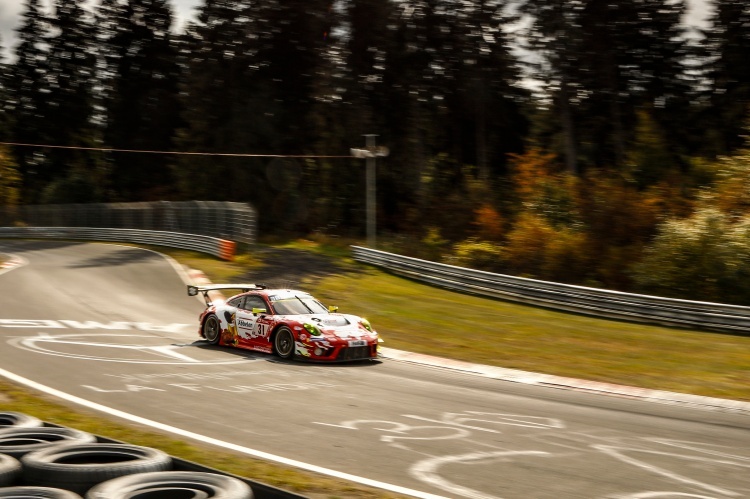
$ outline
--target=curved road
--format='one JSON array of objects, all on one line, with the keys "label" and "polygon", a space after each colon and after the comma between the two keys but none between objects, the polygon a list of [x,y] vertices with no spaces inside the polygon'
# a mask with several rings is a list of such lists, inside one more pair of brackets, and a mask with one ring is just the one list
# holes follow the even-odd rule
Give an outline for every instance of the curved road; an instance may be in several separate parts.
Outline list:
[{"label": "curved road", "polygon": [[0,271],[0,374],[112,414],[230,449],[374,485],[414,497],[489,498],[750,498],[750,416],[740,411],[705,410],[500,381],[453,370],[386,359],[381,362],[344,365],[320,365],[281,361],[271,356],[208,346],[198,340],[196,320],[203,303],[186,295],[183,277],[167,259],[156,253],[123,246],[64,242],[0,241],[0,251],[16,256],[17,267]]}]

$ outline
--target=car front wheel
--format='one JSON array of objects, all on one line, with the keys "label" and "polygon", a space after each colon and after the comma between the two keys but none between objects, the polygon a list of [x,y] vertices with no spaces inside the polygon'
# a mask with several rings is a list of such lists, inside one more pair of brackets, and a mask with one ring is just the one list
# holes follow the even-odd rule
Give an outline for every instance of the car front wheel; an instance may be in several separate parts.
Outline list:
[{"label": "car front wheel", "polygon": [[205,321],[203,327],[203,335],[206,340],[210,343],[215,345],[219,343],[220,337],[221,336],[220,332],[221,328],[218,318],[214,315],[210,315]]},{"label": "car front wheel", "polygon": [[289,359],[294,356],[295,346],[294,337],[291,330],[287,326],[282,326],[277,332],[274,339],[274,352],[280,357],[284,359]]}]

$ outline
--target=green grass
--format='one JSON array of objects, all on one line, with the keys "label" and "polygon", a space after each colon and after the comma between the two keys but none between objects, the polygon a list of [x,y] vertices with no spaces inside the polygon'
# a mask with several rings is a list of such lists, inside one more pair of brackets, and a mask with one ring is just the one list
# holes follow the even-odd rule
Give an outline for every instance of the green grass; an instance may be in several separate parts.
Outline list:
[{"label": "green grass", "polygon": [[[355,267],[357,271],[309,282],[306,288],[328,305],[338,305],[341,312],[366,316],[385,339],[385,346],[422,353],[504,367],[605,382],[739,400],[750,401],[750,337],[661,327],[606,320],[482,298],[430,287],[365,266],[353,264],[344,243],[321,243],[310,241],[295,241],[274,246],[302,249],[337,258],[347,258],[347,268]],[[14,410],[31,414],[45,420],[136,444],[160,448],[170,454],[316,498],[390,498],[398,496],[205,447],[194,445],[137,428],[114,423],[94,414],[83,413],[6,383],[0,383],[0,410]],[[202,270],[214,282],[229,282],[249,269],[262,266],[264,262],[248,253],[231,263],[194,252],[153,247],[158,251],[168,254],[186,266]]]}]

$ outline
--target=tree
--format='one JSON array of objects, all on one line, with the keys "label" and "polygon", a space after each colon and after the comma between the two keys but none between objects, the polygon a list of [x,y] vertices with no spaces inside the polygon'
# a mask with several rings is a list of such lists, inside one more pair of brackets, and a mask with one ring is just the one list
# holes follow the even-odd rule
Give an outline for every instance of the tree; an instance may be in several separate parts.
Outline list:
[{"label": "tree", "polygon": [[[19,43],[15,51],[16,60],[10,67],[7,81],[8,94],[4,104],[7,111],[13,118],[12,129],[9,133],[14,142],[30,144],[43,144],[51,142],[46,118],[48,86],[47,75],[47,54],[43,42],[47,34],[47,22],[40,10],[39,0],[26,0],[21,24],[17,31]],[[46,155],[44,149],[36,148],[19,147],[12,150],[22,178],[22,199],[28,203],[38,202],[41,189],[48,180],[45,174]]]},{"label": "tree", "polygon": [[565,161],[568,172],[575,175],[579,174],[579,149],[575,123],[574,111],[576,103],[580,101],[579,95],[583,95],[577,61],[578,54],[583,50],[582,30],[578,20],[582,2],[578,0],[528,0],[521,4],[521,10],[531,16],[532,22],[527,33],[529,49],[539,57],[533,66],[532,77],[541,80],[544,84],[551,103],[551,114],[557,118],[553,121],[559,124],[559,131],[554,131],[562,136],[560,152]]},{"label": "tree", "polygon": [[[172,150],[174,134],[180,122],[180,111],[178,93],[179,69],[177,63],[177,49],[172,39],[172,12],[166,0],[104,0],[98,10],[98,37],[103,66],[100,75],[102,82],[101,100],[104,143],[113,148],[158,151]],[[173,188],[168,156],[115,154],[111,158],[112,170],[110,185],[118,198],[130,200],[149,199],[171,195]]]},{"label": "tree", "polygon": [[607,0],[578,0],[571,2],[546,2],[538,0],[527,0],[524,8],[536,18],[531,31],[532,47],[541,48],[542,63],[548,67],[547,94],[560,118],[566,162],[570,171],[580,170],[579,163],[594,166],[624,166],[631,142],[638,109],[651,110],[655,119],[665,131],[673,149],[678,152],[683,149],[681,128],[684,124],[689,102],[683,64],[686,54],[681,20],[685,7],[683,1],[643,0],[632,2],[611,2]]},{"label": "tree", "polygon": [[747,56],[750,51],[750,4],[743,0],[715,0],[715,8],[710,20],[711,27],[708,31],[706,43],[708,50],[707,59],[714,62],[708,65],[708,75],[712,82],[710,118],[710,126],[706,128],[710,146],[706,152],[714,156],[730,154],[743,145],[742,131],[750,109],[750,61]]},{"label": "tree", "polygon": [[668,296],[706,301],[718,301],[746,305],[750,300],[750,289],[748,285],[750,274],[750,216],[733,220],[720,211],[712,208],[702,208],[689,218],[667,220],[659,227],[659,233],[641,261],[634,268],[635,280],[642,291]]},{"label": "tree", "polygon": [[[178,131],[177,144],[186,151],[226,153],[259,152],[271,150],[278,132],[269,125],[266,113],[272,114],[275,102],[255,78],[258,68],[259,19],[251,1],[209,0],[199,10],[196,21],[188,26],[180,45],[180,63],[183,67],[182,108],[183,127]],[[214,158],[183,156],[179,161],[175,172],[182,195],[200,199],[235,200],[250,201],[260,206],[258,196],[265,190],[262,163],[255,159]]]},{"label": "tree", "polygon": [[[89,14],[83,7],[84,0],[56,0],[53,5],[53,13],[49,20],[52,30],[46,40],[48,46],[45,79],[46,89],[46,107],[44,115],[51,145],[92,147],[96,142],[95,128],[92,122],[94,114],[94,84],[96,61],[96,49],[94,25]],[[79,175],[91,182],[90,192],[93,196],[98,181],[87,172],[97,171],[97,156],[82,150],[50,149],[43,173],[50,182],[63,182],[77,170],[86,173]]]},{"label": "tree", "polygon": [[477,165],[479,178],[485,181],[505,170],[506,154],[522,152],[523,138],[527,129],[521,110],[528,98],[527,93],[520,88],[520,68],[517,60],[511,52],[509,37],[503,28],[518,21],[517,17],[507,14],[506,2],[497,0],[449,1],[444,9],[451,14],[448,21],[451,28],[447,44],[455,49],[447,54],[450,88],[448,97],[450,113],[447,123],[453,125],[453,136],[459,144],[458,159],[463,163]]}]

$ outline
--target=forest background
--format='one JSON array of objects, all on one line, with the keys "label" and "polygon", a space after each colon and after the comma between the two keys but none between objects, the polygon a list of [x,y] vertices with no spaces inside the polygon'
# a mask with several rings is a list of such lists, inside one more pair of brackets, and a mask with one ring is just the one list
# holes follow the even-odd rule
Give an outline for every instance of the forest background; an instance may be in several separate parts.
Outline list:
[{"label": "forest background", "polygon": [[[347,157],[351,148],[364,145],[363,134],[375,134],[391,153],[377,162],[377,214],[380,247],[423,258],[526,277],[667,296],[750,305],[750,147],[746,142],[750,105],[750,4],[745,0],[713,0],[711,16],[701,30],[684,26],[684,0],[245,0],[206,0],[182,31],[174,32],[172,7],[164,0],[96,0],[91,10],[80,0],[53,0],[49,12],[36,0],[25,0],[12,59],[2,62],[0,91],[0,207],[40,204],[202,199],[248,202],[259,211],[260,234],[361,237],[366,227],[364,161]],[[97,149],[276,155],[281,157],[243,157],[101,151]]]}]

